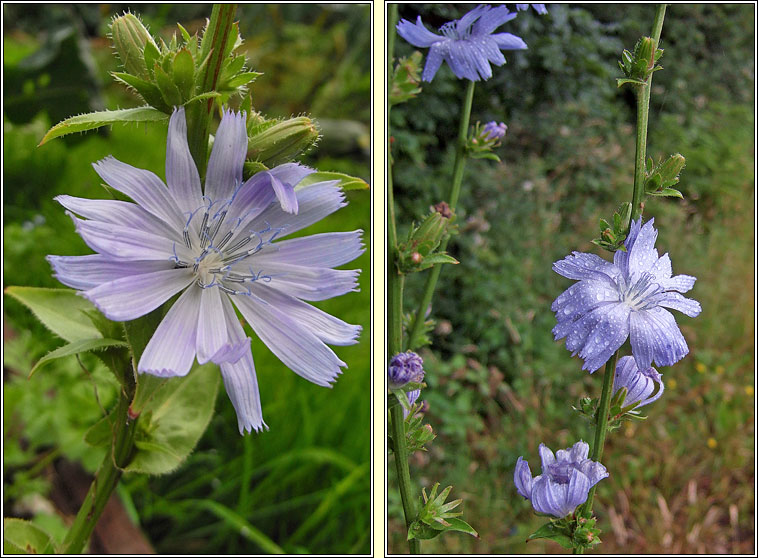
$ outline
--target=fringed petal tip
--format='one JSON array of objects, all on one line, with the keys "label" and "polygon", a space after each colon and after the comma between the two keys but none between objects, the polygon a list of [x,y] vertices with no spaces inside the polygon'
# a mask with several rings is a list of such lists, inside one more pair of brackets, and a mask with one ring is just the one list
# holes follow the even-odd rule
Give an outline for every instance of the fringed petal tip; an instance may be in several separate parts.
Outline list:
[{"label": "fringed petal tip", "polygon": [[162,378],[181,377],[186,376],[189,372],[189,370],[183,373],[176,372],[176,371],[164,368],[160,369],[145,369],[138,366],[138,370],[137,370],[139,374],[147,374]]},{"label": "fringed petal tip", "polygon": [[265,431],[269,431],[269,427],[263,420],[259,423],[246,423],[238,419],[238,426],[240,435],[244,436],[247,434],[252,434],[254,430],[255,434],[259,434]]}]

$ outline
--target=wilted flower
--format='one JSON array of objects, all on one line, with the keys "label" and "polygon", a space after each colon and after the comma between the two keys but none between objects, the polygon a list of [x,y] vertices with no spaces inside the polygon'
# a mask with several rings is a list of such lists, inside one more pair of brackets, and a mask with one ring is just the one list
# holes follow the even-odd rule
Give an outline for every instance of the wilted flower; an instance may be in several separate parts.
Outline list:
[{"label": "wilted flower", "polygon": [[402,353],[398,353],[391,358],[388,369],[389,388],[394,389],[398,389],[410,382],[417,383],[422,382],[424,377],[423,362],[422,357],[411,351]]},{"label": "wilted flower", "polygon": [[627,388],[627,394],[622,404],[625,408],[638,402],[637,408],[651,403],[662,397],[664,386],[661,376],[656,369],[651,367],[640,371],[633,357],[625,356],[620,358],[616,367],[613,390],[614,394],[622,388]]},{"label": "wilted flower", "polygon": [[528,10],[530,5],[539,15],[544,15],[548,13],[545,4],[516,4],[517,11],[521,11]]},{"label": "wilted flower", "polygon": [[442,36],[436,34],[426,29],[419,16],[415,24],[403,19],[397,25],[398,34],[414,46],[430,49],[421,79],[428,82],[432,80],[443,61],[447,62],[456,77],[476,81],[489,79],[492,75],[490,63],[500,67],[506,62],[501,50],[515,50],[528,48],[526,44],[521,38],[509,33],[492,33],[497,27],[516,17],[516,12],[511,13],[506,6],[493,7],[485,5],[480,5],[467,13],[460,19],[445,23],[439,30]]},{"label": "wilted flower", "polygon": [[664,308],[672,308],[694,318],[701,312],[701,306],[697,301],[681,296],[693,287],[696,277],[684,275],[672,276],[671,262],[667,253],[660,257],[654,246],[657,235],[652,218],[643,227],[641,218],[633,222],[623,250],[616,251],[612,263],[592,254],[577,252],[553,264],[553,270],[565,277],[579,281],[558,297],[551,306],[559,323],[552,329],[556,340],[566,337],[566,348],[584,359],[583,369],[593,372],[602,366],[629,337],[637,367],[642,370],[648,369],[653,361],[659,366],[673,365],[688,353],[688,348],[672,314]]},{"label": "wilted flower", "polygon": [[533,507],[537,512],[561,518],[568,516],[580,505],[586,501],[590,488],[609,475],[605,467],[601,464],[588,459],[589,445],[580,440],[571,448],[564,450],[558,450],[556,455],[542,443],[538,448],[542,463],[542,474],[533,478],[527,461],[519,456],[514,473],[514,482],[518,493],[531,502]]},{"label": "wilted flower", "polygon": [[170,119],[167,142],[166,185],[155,175],[108,157],[93,166],[107,185],[130,197],[136,203],[57,196],[56,201],[85,219],[72,216],[78,233],[97,254],[71,257],[48,256],[59,281],[78,290],[111,320],[126,321],[141,317],[181,293],[154,333],[139,361],[137,371],[165,377],[187,375],[194,361],[219,363],[228,395],[236,409],[240,432],[265,428],[250,344],[235,312],[234,305],[269,349],[290,369],[317,385],[330,386],[345,365],[325,343],[343,345],[354,344],[361,328],[346,323],[304,302],[324,300],[356,289],[357,270],[332,270],[362,254],[361,231],[321,234],[281,241],[282,237],[309,226],[345,205],[343,194],[335,182],[320,182],[293,189],[312,170],[291,162],[242,180],[247,138],[244,113],[225,112],[217,132],[206,172],[204,196],[198,172],[188,149],[184,108],[176,109]]}]

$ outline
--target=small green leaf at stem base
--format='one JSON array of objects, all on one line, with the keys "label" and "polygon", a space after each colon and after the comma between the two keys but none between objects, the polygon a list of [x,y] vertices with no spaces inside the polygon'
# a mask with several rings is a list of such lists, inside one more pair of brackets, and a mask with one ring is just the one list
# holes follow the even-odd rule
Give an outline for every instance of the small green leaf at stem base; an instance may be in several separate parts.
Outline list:
[{"label": "small green leaf at stem base", "polygon": [[52,538],[47,533],[30,521],[14,518],[4,518],[3,535],[3,554],[52,554],[56,551]]},{"label": "small green leaf at stem base", "polygon": [[100,111],[71,117],[62,121],[51,128],[40,141],[39,147],[52,139],[73,133],[91,130],[104,126],[119,123],[144,122],[153,122],[167,120],[169,115],[150,106],[145,106],[136,108]]}]

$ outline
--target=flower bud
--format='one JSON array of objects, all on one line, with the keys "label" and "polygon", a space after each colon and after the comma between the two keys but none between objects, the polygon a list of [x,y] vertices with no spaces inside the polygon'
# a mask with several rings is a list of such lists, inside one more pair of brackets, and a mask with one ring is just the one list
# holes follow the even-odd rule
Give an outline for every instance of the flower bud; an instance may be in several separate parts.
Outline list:
[{"label": "flower bud", "polygon": [[152,37],[139,18],[129,12],[114,18],[111,24],[111,36],[115,50],[127,73],[145,79],[151,79],[147,68],[144,57],[145,46],[149,43],[158,50],[157,46]]},{"label": "flower bud", "polygon": [[389,387],[392,389],[398,389],[410,382],[418,383],[422,382],[424,377],[423,362],[420,356],[413,352],[409,351],[394,355],[390,361],[388,371]]},{"label": "flower bud", "polygon": [[318,141],[319,133],[314,121],[307,117],[302,116],[279,122],[250,137],[248,141],[248,153],[247,158],[263,163],[270,168],[293,160],[299,155],[312,147]]},{"label": "flower bud", "polygon": [[634,357],[625,356],[618,360],[615,373],[613,390],[614,394],[624,388],[628,391],[621,405],[625,408],[636,404],[636,408],[649,404],[660,398],[664,390],[664,385],[660,375],[655,368],[650,367],[642,371],[638,368]]},{"label": "flower bud", "polygon": [[503,123],[499,123],[492,121],[485,125],[483,129],[480,137],[485,140],[489,140],[489,141],[502,139],[505,135],[507,130],[507,126]]},{"label": "flower bud", "polygon": [[659,172],[664,185],[669,181],[676,181],[678,177],[685,165],[685,158],[681,154],[677,153],[672,155],[660,166]]}]

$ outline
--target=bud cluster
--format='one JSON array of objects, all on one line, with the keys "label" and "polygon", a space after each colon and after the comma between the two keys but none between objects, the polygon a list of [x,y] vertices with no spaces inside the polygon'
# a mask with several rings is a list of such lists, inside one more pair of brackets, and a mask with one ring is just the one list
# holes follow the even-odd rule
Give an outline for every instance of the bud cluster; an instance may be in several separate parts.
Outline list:
[{"label": "bud cluster", "polygon": [[666,196],[683,198],[681,192],[673,188],[679,181],[679,176],[685,165],[685,158],[681,154],[677,153],[672,155],[664,161],[654,166],[653,160],[649,158],[646,165],[645,182],[645,190],[646,194],[656,196]]},{"label": "bud cluster", "polygon": [[148,104],[165,113],[171,114],[173,107],[208,98],[219,97],[223,103],[233,94],[244,95],[248,84],[261,74],[245,69],[246,57],[234,53],[242,43],[237,24],[233,25],[233,36],[227,42],[220,69],[212,91],[206,90],[204,82],[205,71],[212,54],[210,46],[211,38],[204,34],[201,40],[197,34],[191,36],[180,24],[181,41],[175,33],[167,44],[162,38],[157,43],[138,17],[130,13],[126,13],[121,16],[115,17],[111,23],[111,37],[115,51],[124,68],[124,72],[113,72],[114,78],[132,89]]},{"label": "bud cluster", "polygon": [[444,252],[437,252],[441,242],[450,232],[450,222],[452,218],[452,212],[447,204],[438,204],[435,210],[430,213],[418,227],[413,225],[410,230],[406,241],[398,245],[398,252],[397,263],[400,273],[407,273],[424,270],[438,264],[447,263],[458,264],[457,260]]},{"label": "bud cluster", "polygon": [[466,148],[468,156],[475,158],[484,158],[494,160],[499,162],[500,158],[491,151],[501,145],[501,141],[505,136],[507,129],[507,125],[501,122],[491,121],[482,126],[478,121],[473,128],[468,138]]},{"label": "bud cluster", "polygon": [[625,250],[624,245],[628,232],[631,213],[631,203],[627,202],[620,206],[613,216],[611,223],[604,219],[599,219],[600,236],[592,240],[594,244],[609,251],[614,252],[618,250]]}]

